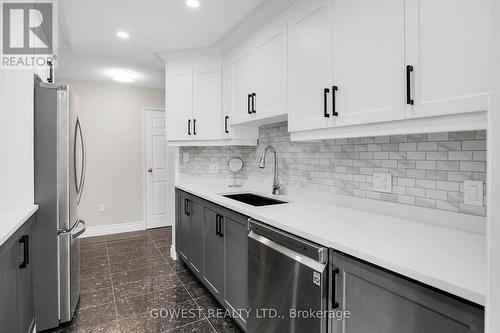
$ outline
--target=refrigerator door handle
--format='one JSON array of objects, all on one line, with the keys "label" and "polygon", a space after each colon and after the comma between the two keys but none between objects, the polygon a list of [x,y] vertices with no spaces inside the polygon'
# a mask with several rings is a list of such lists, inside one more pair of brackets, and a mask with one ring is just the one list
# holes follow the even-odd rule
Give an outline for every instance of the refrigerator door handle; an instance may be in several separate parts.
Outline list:
[{"label": "refrigerator door handle", "polygon": [[[77,116],[75,132],[74,145],[74,159],[75,177],[76,191],[78,195],[77,198],[77,204],[79,204],[81,199],[82,194],[85,181],[86,171],[86,151],[85,136],[82,129],[81,120],[79,116]],[[82,159],[81,163],[80,180],[77,179],[76,160],[76,151],[77,135],[79,135],[81,143]]]}]

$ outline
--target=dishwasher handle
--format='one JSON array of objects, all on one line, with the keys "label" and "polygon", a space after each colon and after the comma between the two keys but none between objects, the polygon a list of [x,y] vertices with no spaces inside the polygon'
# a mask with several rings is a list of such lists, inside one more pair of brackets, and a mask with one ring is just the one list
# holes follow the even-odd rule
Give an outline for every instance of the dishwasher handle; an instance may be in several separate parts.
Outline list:
[{"label": "dishwasher handle", "polygon": [[298,255],[307,257],[322,264],[327,264],[329,260],[328,255],[328,248],[325,247],[302,238],[267,225],[249,217],[248,222],[248,230],[286,248],[298,254]]},{"label": "dishwasher handle", "polygon": [[259,243],[264,246],[268,247],[302,264],[307,266],[312,269],[319,272],[323,272],[327,266],[326,263],[321,263],[309,257],[305,256],[267,238],[254,232],[255,231],[250,231],[248,235],[249,239],[253,240]]}]

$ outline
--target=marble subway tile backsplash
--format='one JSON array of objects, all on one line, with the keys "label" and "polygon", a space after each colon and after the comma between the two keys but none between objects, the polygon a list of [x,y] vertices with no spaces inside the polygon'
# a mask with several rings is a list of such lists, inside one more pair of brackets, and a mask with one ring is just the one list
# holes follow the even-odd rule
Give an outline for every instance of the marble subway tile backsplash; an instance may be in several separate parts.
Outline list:
[{"label": "marble subway tile backsplash", "polygon": [[[264,148],[270,144],[276,146],[279,154],[279,176],[285,192],[292,195],[300,189],[307,189],[393,202],[482,216],[486,215],[486,207],[469,206],[463,203],[464,180],[477,180],[486,181],[486,131],[473,131],[385,136],[328,140],[313,142],[291,142],[286,122],[260,127],[258,147],[183,147],[180,151],[180,175],[195,177],[231,178],[232,174],[227,170],[226,163],[232,156],[240,156],[245,162],[244,168],[237,176],[243,179],[272,179],[272,154],[268,156],[270,162],[265,169],[259,169],[258,162]],[[373,191],[373,173],[392,173],[393,177],[392,193],[384,193]]]}]

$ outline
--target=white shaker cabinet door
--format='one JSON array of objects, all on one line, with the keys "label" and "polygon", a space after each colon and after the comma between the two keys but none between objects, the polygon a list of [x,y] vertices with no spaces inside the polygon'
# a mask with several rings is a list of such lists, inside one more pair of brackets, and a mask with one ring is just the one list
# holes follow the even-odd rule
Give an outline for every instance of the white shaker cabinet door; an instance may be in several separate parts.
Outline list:
[{"label": "white shaker cabinet door", "polygon": [[289,33],[288,57],[289,63],[288,101],[289,117],[289,126],[291,131],[297,131],[323,128],[331,126],[331,91],[325,93],[325,89],[331,89],[333,78],[332,70],[333,55],[332,46],[333,42],[332,29],[332,19],[333,13],[331,0],[308,0],[298,2],[290,10],[290,16],[288,21]]},{"label": "white shaker cabinet door", "polygon": [[335,109],[338,113],[335,126],[363,124],[404,119],[405,115],[404,95],[405,91],[405,37],[404,33],[405,25],[405,0],[333,0],[334,64],[334,84],[338,89],[335,93]]},{"label": "white shaker cabinet door", "polygon": [[190,68],[167,71],[166,84],[166,116],[167,140],[187,140],[192,137],[193,99],[192,78],[193,76],[191,67]]},{"label": "white shaker cabinet door", "polygon": [[257,118],[264,118],[286,114],[287,64],[287,33],[286,24],[280,22],[276,23],[272,23],[261,30],[256,38],[257,42],[255,49],[255,72],[256,76],[255,93],[255,109]]},{"label": "white shaker cabinet door", "polygon": [[232,124],[240,123],[251,120],[253,118],[252,107],[251,103],[252,99],[251,94],[254,93],[254,66],[253,55],[249,48],[248,51],[240,52],[231,62],[231,83],[232,105]]},{"label": "white shaker cabinet door", "polygon": [[193,136],[195,140],[217,140],[221,139],[221,70],[221,66],[212,66],[214,67],[198,68],[194,69],[194,95],[193,130]]},{"label": "white shaker cabinet door", "polygon": [[491,62],[490,57],[490,14],[487,0],[406,0],[406,41],[407,65],[413,66],[413,70],[410,74],[411,89],[410,96],[414,104],[407,104],[407,117],[426,117],[480,111],[486,110],[488,97],[490,93],[489,71]]}]

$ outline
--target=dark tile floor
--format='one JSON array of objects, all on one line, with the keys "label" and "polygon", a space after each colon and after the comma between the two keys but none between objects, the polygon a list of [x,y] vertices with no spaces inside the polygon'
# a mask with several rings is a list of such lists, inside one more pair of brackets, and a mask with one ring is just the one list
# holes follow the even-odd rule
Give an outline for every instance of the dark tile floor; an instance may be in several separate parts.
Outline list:
[{"label": "dark tile floor", "polygon": [[[174,261],[170,258],[171,228],[160,228],[150,230],[81,239],[81,295],[74,319],[70,324],[53,331],[59,333],[73,332],[90,333],[104,332],[108,333],[191,332],[241,332],[230,318],[212,318],[208,315],[221,307],[184,264]],[[185,314],[177,317],[165,314]]]}]

